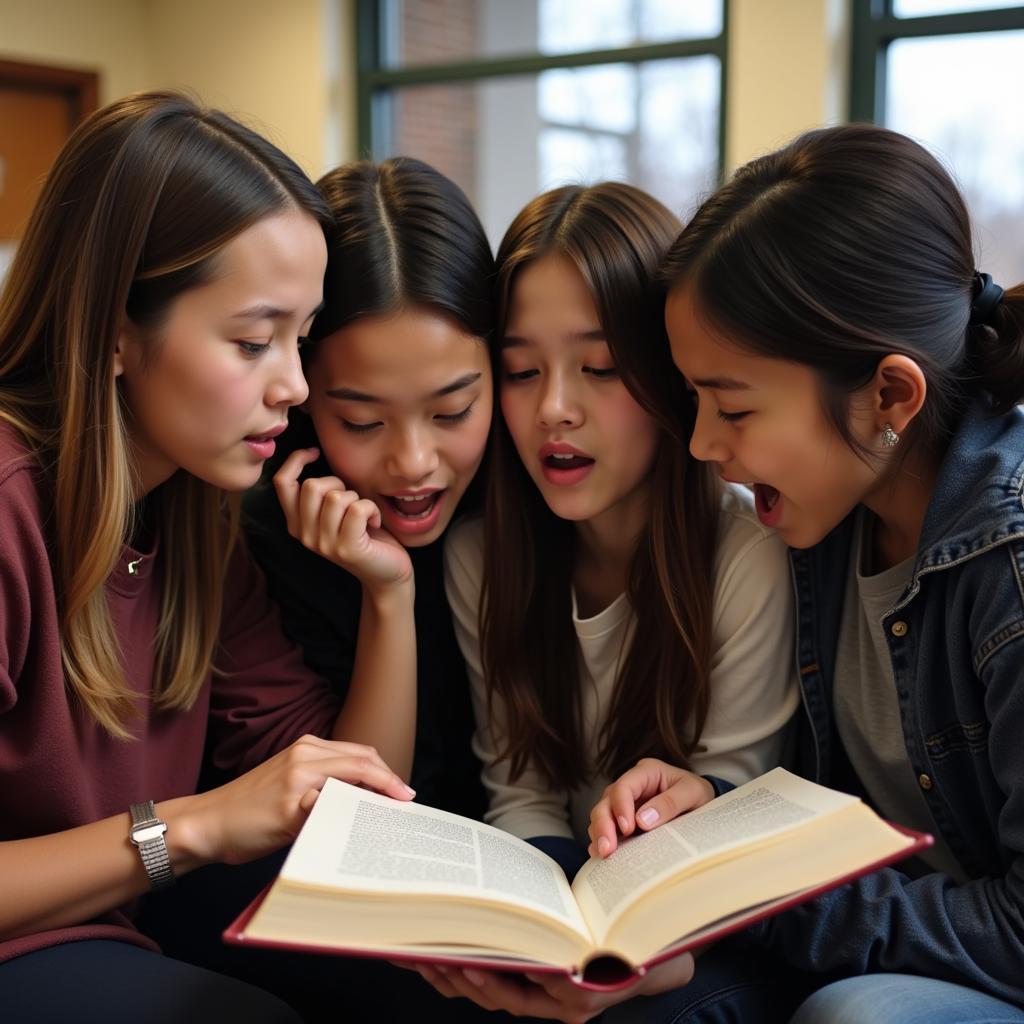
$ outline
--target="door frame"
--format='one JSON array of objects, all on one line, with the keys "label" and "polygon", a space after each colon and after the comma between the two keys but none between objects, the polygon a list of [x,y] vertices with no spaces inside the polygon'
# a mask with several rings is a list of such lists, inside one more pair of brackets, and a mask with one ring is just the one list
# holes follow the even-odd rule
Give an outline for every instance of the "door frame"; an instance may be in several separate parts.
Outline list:
[{"label": "door frame", "polygon": [[69,131],[98,108],[99,73],[90,71],[0,59],[0,85],[42,92],[59,94],[68,101],[72,116]]}]

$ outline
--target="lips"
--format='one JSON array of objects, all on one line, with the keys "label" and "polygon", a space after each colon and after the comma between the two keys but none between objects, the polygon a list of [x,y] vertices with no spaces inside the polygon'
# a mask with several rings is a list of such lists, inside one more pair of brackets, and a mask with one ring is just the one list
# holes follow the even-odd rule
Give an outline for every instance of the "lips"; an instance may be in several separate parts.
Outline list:
[{"label": "lips", "polygon": [[423,518],[428,515],[443,492],[442,489],[410,495],[389,495],[385,497],[397,514],[406,518],[414,519]]},{"label": "lips", "polygon": [[541,462],[546,466],[558,470],[576,469],[593,464],[595,460],[585,453],[566,443],[557,442],[543,444],[539,451]]},{"label": "lips", "polygon": [[247,435],[243,440],[253,455],[262,460],[272,459],[276,449],[275,439],[286,429],[287,423],[281,423],[264,432]]},{"label": "lips", "polygon": [[385,521],[384,525],[404,543],[414,543],[418,537],[431,534],[441,521],[442,511],[446,506],[445,499],[447,488],[393,494],[380,494],[378,503]]},{"label": "lips", "polygon": [[277,425],[264,432],[247,435],[244,439],[246,441],[259,443],[271,440],[282,434],[287,427],[287,423],[282,423]]},{"label": "lips", "polygon": [[596,460],[582,451],[564,442],[550,442],[541,446],[538,453],[541,464],[541,471],[548,482],[560,486],[571,486],[582,482],[589,474],[595,464]]}]

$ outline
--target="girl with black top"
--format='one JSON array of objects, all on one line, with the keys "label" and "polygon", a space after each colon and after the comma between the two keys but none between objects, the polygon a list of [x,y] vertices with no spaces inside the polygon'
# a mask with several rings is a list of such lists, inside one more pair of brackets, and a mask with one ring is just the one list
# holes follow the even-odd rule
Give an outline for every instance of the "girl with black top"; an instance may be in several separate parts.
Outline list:
[{"label": "girl with black top", "polygon": [[330,680],[345,700],[352,728],[409,780],[422,802],[476,817],[483,811],[478,766],[470,750],[472,720],[464,664],[455,641],[443,585],[440,541],[480,466],[490,424],[492,383],[486,343],[491,329],[492,255],[480,222],[458,186],[421,161],[398,157],[378,165],[357,162],[332,171],[318,183],[338,228],[329,250],[323,308],[315,320],[303,358],[311,393],[270,466],[275,486],[255,490],[248,505],[249,541],[283,613],[286,631],[304,650],[307,663]]}]

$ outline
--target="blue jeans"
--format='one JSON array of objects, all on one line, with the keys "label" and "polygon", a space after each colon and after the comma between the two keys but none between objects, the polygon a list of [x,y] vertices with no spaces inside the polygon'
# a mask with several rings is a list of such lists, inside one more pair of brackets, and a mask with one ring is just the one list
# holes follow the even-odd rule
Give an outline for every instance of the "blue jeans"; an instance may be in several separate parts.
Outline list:
[{"label": "blue jeans", "polygon": [[1024,1024],[1024,1010],[976,990],[932,978],[895,974],[875,974],[845,979],[825,986],[814,993],[801,1005],[790,1024],[876,1024],[883,1021],[887,1024]]}]

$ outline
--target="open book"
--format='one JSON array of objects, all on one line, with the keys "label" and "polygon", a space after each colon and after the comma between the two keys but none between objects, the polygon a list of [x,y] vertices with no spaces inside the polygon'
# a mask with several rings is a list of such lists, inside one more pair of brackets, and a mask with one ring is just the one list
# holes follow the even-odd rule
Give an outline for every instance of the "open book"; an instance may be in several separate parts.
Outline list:
[{"label": "open book", "polygon": [[224,934],[227,942],[516,970],[564,972],[590,987],[617,987],[654,964],[931,845],[931,837],[892,827],[857,799],[807,781],[778,768],[648,833],[626,839],[607,860],[590,859],[569,887],[558,864],[527,843],[487,825],[443,811],[398,801],[329,779],[274,883]]}]

